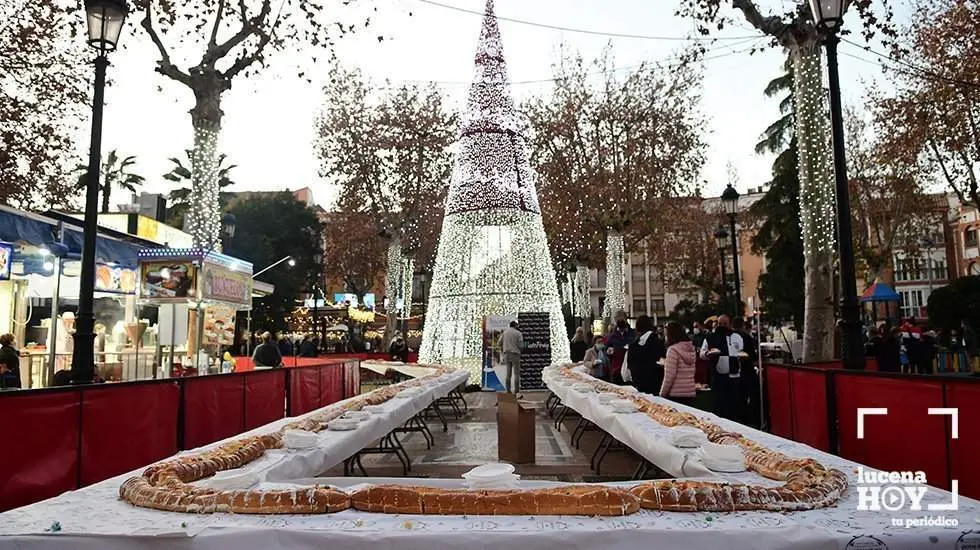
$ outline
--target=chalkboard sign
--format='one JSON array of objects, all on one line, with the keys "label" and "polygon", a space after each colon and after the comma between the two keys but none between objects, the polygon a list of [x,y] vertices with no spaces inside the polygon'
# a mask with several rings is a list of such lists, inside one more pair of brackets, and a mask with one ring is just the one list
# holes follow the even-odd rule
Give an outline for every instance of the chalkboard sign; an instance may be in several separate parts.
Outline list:
[{"label": "chalkboard sign", "polygon": [[544,389],[545,387],[541,379],[542,370],[551,363],[551,342],[550,319],[549,313],[528,312],[518,314],[518,322],[525,347],[521,355],[520,370],[520,390],[529,390]]}]

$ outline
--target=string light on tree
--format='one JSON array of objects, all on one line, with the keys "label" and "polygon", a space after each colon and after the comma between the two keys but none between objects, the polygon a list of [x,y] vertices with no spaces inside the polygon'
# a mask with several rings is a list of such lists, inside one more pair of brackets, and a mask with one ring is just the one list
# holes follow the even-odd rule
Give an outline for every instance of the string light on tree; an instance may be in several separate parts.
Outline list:
[{"label": "string light on tree", "polygon": [[625,248],[623,235],[614,229],[608,229],[607,234],[606,279],[605,300],[603,310],[603,318],[608,321],[621,311],[625,312],[626,306],[626,300],[624,274],[625,258]]},{"label": "string light on tree", "polygon": [[194,245],[205,250],[218,250],[220,246],[220,235],[221,227],[218,182],[217,144],[219,132],[197,127],[194,132],[194,147],[191,155],[192,185],[192,200],[189,208],[187,227],[194,240]]},{"label": "string light on tree", "polygon": [[835,206],[836,193],[832,184],[828,121],[825,113],[819,48],[818,44],[794,56],[794,69],[796,73],[794,94],[796,115],[798,119],[799,158],[801,213],[801,222],[805,257],[834,254],[836,241]]},{"label": "string light on tree", "polygon": [[462,115],[457,154],[447,199],[444,220],[434,269],[427,316],[420,353],[420,362],[452,364],[469,369],[471,382],[478,382],[482,369],[482,323],[485,315],[513,315],[519,312],[549,312],[550,318],[552,361],[568,360],[568,342],[565,334],[555,275],[539,207],[535,185],[535,174],[530,165],[525,134],[527,124],[519,117],[510,94],[505,61],[492,0],[488,0],[475,60],[475,74],[468,98],[467,111]]}]

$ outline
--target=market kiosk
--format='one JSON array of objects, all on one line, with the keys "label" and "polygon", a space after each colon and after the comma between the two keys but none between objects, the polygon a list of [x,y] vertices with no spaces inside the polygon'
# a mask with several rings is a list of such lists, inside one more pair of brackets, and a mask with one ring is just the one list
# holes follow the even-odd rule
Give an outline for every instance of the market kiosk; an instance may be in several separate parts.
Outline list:
[{"label": "market kiosk", "polygon": [[156,305],[159,309],[159,332],[161,376],[184,376],[229,371],[230,366],[221,364],[222,349],[233,344],[235,336],[235,312],[250,310],[252,290],[252,264],[217,252],[193,248],[189,249],[161,249],[145,250],[139,253],[139,279],[138,298],[141,305]]}]

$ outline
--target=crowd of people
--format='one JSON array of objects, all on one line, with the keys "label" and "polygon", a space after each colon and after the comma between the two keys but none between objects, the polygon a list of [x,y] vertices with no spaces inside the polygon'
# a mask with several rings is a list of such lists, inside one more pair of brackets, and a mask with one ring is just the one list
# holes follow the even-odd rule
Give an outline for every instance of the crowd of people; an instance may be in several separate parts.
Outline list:
[{"label": "crowd of people", "polygon": [[689,406],[694,406],[699,385],[711,392],[714,412],[724,418],[750,425],[758,425],[760,421],[760,406],[757,343],[744,319],[723,315],[710,319],[706,324],[696,323],[688,330],[675,320],[658,327],[650,316],[642,315],[636,319],[635,328],[628,323],[625,314],[620,313],[605,337],[590,334],[580,327],[572,338],[570,347],[572,361],[584,363],[595,377],[620,385],[631,385],[641,392],[659,396]]},{"label": "crowd of people", "polygon": [[931,330],[924,330],[914,318],[908,318],[895,327],[889,322],[866,327],[865,336],[866,356],[876,358],[879,372],[903,372],[919,374],[931,374],[938,370],[948,370],[937,365],[941,351],[961,357],[960,361],[967,365],[976,361],[980,355],[977,333],[966,321],[962,321],[959,329],[938,332]]}]

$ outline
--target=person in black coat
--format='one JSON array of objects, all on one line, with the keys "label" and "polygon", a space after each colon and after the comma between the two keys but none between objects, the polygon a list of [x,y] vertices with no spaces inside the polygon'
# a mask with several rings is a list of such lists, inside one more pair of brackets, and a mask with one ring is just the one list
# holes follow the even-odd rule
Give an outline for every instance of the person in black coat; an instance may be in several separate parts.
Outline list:
[{"label": "person in black coat", "polygon": [[901,332],[897,327],[891,328],[885,327],[882,331],[882,336],[881,340],[876,347],[876,358],[879,372],[901,372],[900,353],[901,355]]},{"label": "person in black coat", "polygon": [[732,321],[732,330],[741,337],[743,344],[743,350],[749,357],[740,359],[739,394],[739,402],[741,406],[741,423],[758,428],[761,421],[760,382],[756,367],[758,363],[758,343],[742,317],[735,317]]},{"label": "person in black coat", "polygon": [[590,344],[586,339],[584,328],[578,326],[570,343],[570,357],[571,361],[577,363],[583,361]]},{"label": "person in black coat", "polygon": [[666,356],[666,345],[658,337],[651,317],[644,315],[637,317],[636,328],[637,339],[629,346],[626,359],[633,386],[643,393],[658,395],[664,379],[664,367],[658,362]]},{"label": "person in black coat", "polygon": [[0,368],[4,369],[5,373],[0,375],[4,378],[3,383],[6,388],[21,388],[19,365],[20,365],[20,353],[14,348],[15,338],[11,333],[0,335]]}]

